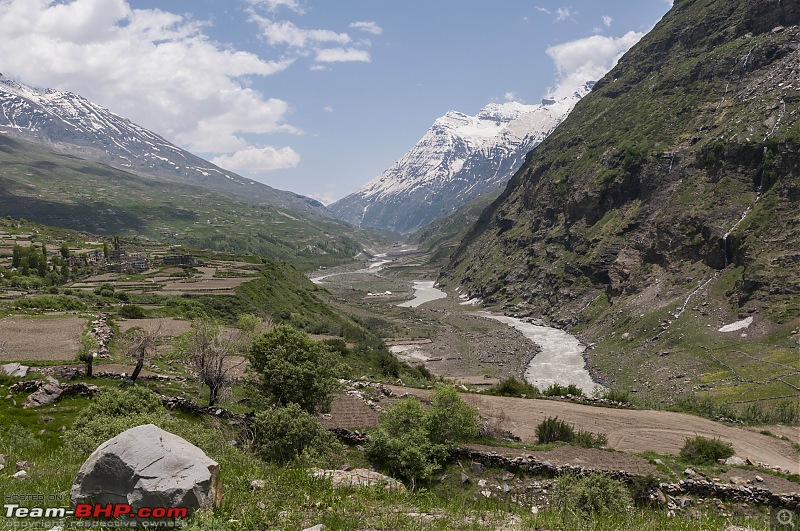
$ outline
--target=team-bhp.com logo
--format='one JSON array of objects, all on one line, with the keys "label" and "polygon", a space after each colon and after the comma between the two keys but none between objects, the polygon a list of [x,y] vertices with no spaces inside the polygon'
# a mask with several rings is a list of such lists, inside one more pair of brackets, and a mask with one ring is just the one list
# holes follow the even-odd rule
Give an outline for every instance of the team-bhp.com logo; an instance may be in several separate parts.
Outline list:
[{"label": "team-bhp.com logo", "polygon": [[74,518],[79,525],[80,519],[104,519],[123,520],[128,519],[135,526],[135,520],[148,520],[153,526],[161,523],[180,524],[174,519],[182,519],[188,517],[188,507],[143,507],[135,508],[128,504],[92,504],[80,503],[75,506],[74,510],[63,507],[23,507],[18,504],[7,504],[3,505],[6,518],[23,519],[62,519],[68,517]]}]

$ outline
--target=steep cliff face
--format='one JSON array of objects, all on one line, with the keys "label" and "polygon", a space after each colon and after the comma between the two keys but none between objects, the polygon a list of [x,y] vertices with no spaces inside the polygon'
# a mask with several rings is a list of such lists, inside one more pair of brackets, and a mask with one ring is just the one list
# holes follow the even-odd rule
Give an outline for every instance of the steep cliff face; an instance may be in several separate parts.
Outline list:
[{"label": "steep cliff face", "polygon": [[797,0],[683,0],[604,77],[551,136],[531,152],[500,198],[487,209],[453,256],[441,280],[484,300],[573,325],[586,320],[600,298],[606,304],[627,305],[643,294],[661,299],[659,305],[677,304],[704,283],[729,282],[725,292],[734,310],[762,310],[773,320],[793,319],[800,315],[800,80],[800,8]]}]

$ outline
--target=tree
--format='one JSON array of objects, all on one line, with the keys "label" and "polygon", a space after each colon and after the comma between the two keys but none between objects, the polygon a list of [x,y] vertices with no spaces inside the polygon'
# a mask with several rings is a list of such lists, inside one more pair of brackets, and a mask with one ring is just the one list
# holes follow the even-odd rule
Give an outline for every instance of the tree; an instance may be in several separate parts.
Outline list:
[{"label": "tree", "polygon": [[77,355],[78,359],[86,364],[86,377],[92,377],[93,361],[97,354],[98,342],[89,332],[83,334],[80,347]]},{"label": "tree", "polygon": [[152,357],[157,352],[157,343],[161,330],[160,325],[155,331],[151,331],[140,328],[135,328],[132,336],[126,346],[125,351],[128,356],[136,360],[136,365],[130,377],[130,381],[134,384],[143,367],[145,360]]},{"label": "tree", "polygon": [[310,339],[306,333],[285,325],[281,325],[257,338],[249,351],[249,358],[252,368],[258,377],[257,388],[270,405],[283,406],[293,403],[310,413],[324,412],[329,410],[333,392],[338,384],[335,377],[337,365],[334,357],[326,345]]},{"label": "tree", "polygon": [[191,331],[184,349],[184,354],[187,361],[196,371],[201,382],[209,388],[209,406],[213,406],[218,401],[220,393],[230,381],[230,375],[233,369],[243,364],[245,360],[233,361],[231,357],[244,354],[244,347],[239,338],[229,337],[224,337],[220,325],[214,320],[207,318],[202,318],[193,321]]},{"label": "tree", "polygon": [[23,248],[19,245],[15,244],[12,249],[12,268],[19,268],[22,262],[22,250]]},{"label": "tree", "polygon": [[110,252],[109,247],[107,242],[106,241],[103,245],[103,252],[105,260],[108,261]]},{"label": "tree", "polygon": [[70,253],[68,244],[65,242],[60,246],[60,251],[61,257],[65,259],[69,257]]}]

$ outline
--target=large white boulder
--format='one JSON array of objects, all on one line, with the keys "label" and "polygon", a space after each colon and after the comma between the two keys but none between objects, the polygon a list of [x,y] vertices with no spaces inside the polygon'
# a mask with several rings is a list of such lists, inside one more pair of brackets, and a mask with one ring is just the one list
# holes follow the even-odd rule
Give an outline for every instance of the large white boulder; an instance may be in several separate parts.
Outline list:
[{"label": "large white boulder", "polygon": [[208,457],[202,450],[180,437],[150,424],[132,428],[101,444],[83,464],[72,486],[71,497],[73,504],[81,503],[112,504],[117,503],[130,504],[134,510],[140,507],[186,507],[190,511],[218,506],[222,500],[222,489],[218,463]]}]

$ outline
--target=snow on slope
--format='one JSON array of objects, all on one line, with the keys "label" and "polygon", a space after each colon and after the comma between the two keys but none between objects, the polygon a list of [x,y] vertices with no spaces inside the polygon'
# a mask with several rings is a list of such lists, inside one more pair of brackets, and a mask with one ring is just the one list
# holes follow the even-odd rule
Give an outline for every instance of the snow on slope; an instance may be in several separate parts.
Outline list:
[{"label": "snow on slope", "polygon": [[122,169],[162,179],[190,183],[240,196],[254,202],[262,202],[302,210],[313,210],[318,213],[328,215],[320,203],[296,194],[277,190],[223,169],[174,145],[160,136],[76,94],[50,89],[34,88],[0,75],[0,133],[47,145],[56,151],[103,163]]},{"label": "snow on slope", "polygon": [[521,165],[526,154],[543,140],[566,116],[578,100],[591,89],[592,83],[588,83],[570,97],[559,100],[548,99],[537,105],[526,105],[516,102],[488,104],[474,116],[451,110],[438,119],[417,144],[399,160],[380,175],[348,196],[328,207],[339,218],[359,226],[379,228],[405,233],[411,232],[440,217],[447,215],[477,196],[500,188]]}]

